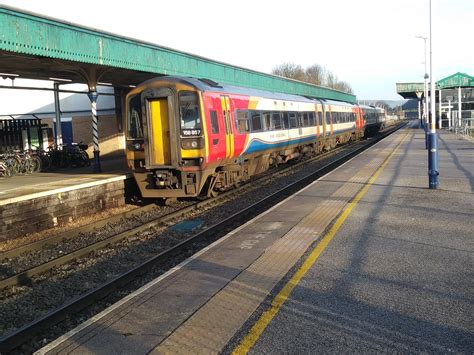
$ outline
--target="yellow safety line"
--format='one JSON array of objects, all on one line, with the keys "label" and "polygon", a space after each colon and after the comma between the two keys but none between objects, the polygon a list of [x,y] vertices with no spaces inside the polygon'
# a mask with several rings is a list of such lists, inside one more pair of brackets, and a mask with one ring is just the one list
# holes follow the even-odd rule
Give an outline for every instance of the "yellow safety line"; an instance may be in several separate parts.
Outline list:
[{"label": "yellow safety line", "polygon": [[395,148],[376,171],[366,184],[348,204],[343,211],[334,224],[320,242],[306,259],[302,265],[285,285],[281,291],[276,296],[273,300],[269,309],[263,313],[237,347],[233,351],[234,355],[246,354],[254,345],[268,325],[276,315],[293,290],[307,272],[317,260],[321,254],[329,244],[336,234],[353,209],[365,194],[381,173],[398,149],[407,136],[409,131],[408,131]]}]

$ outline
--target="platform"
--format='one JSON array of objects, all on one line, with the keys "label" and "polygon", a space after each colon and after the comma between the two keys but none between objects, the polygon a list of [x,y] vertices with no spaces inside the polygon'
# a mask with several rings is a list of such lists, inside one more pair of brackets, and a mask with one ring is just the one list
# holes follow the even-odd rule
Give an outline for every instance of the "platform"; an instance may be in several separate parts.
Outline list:
[{"label": "platform", "polygon": [[121,158],[102,161],[102,172],[98,174],[93,172],[93,166],[74,168],[64,168],[49,172],[44,172],[27,175],[21,175],[10,177],[0,177],[0,205],[6,204],[32,198],[60,189],[64,189],[69,187],[74,188],[78,185],[90,183],[126,175],[131,173],[126,164],[125,157]]},{"label": "platform", "polygon": [[110,207],[116,207],[124,203],[124,196],[125,180],[132,177],[124,157],[102,161],[102,173],[93,173],[93,167],[69,168],[59,169],[54,171],[0,178],[0,240],[15,238],[25,234],[67,223],[79,217]]},{"label": "platform", "polygon": [[440,138],[440,190],[428,190],[427,159],[423,131],[410,127],[401,130],[223,238],[173,269],[46,346],[38,353],[118,353],[229,353],[235,350],[240,353],[394,352],[472,352],[472,287],[472,223],[474,216],[474,144],[443,132]]}]

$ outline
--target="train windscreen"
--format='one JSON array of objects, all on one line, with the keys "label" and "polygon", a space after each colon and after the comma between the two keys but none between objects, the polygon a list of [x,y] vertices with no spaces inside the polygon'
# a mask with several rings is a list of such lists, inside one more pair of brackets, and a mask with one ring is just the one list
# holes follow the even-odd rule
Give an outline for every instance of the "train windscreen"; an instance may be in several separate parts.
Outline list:
[{"label": "train windscreen", "polygon": [[141,107],[141,102],[140,95],[136,95],[131,98],[129,102],[128,123],[128,138],[133,139],[143,139],[143,125]]},{"label": "train windscreen", "polygon": [[181,124],[181,128],[182,136],[201,136],[201,120],[199,110],[199,104],[198,95],[194,92],[180,92],[179,97],[179,109]]}]

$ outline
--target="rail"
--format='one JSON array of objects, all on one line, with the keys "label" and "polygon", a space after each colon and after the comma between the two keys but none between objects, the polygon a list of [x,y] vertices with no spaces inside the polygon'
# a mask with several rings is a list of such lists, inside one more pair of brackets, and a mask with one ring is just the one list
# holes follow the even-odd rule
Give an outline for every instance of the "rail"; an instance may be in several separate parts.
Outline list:
[{"label": "rail", "polygon": [[162,252],[123,274],[83,295],[72,300],[32,322],[0,338],[0,353],[8,352],[28,341],[36,334],[56,324],[72,314],[87,307],[96,301],[101,299],[134,280],[154,267],[158,264],[163,264],[168,260],[179,255],[186,257],[190,250],[196,250],[196,243],[203,247],[203,240],[208,245],[251,218],[291,195],[305,186],[339,166],[367,149],[403,126],[404,124],[393,127],[384,134],[365,145],[340,157],[336,160],[315,171],[257,202],[215,224],[167,250]]}]

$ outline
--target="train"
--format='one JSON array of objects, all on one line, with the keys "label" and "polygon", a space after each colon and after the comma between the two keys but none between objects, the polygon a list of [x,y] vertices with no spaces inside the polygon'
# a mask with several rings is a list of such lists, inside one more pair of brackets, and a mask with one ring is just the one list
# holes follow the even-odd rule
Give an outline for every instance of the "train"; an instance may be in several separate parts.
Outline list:
[{"label": "train", "polygon": [[247,181],[252,177],[280,164],[309,155],[317,154],[347,142],[360,139],[381,129],[386,117],[383,109],[345,102],[286,94],[229,85],[222,85],[211,80],[186,77],[162,76],[142,83],[130,91],[126,98],[126,158],[143,198],[175,199],[183,197],[214,196]]}]

